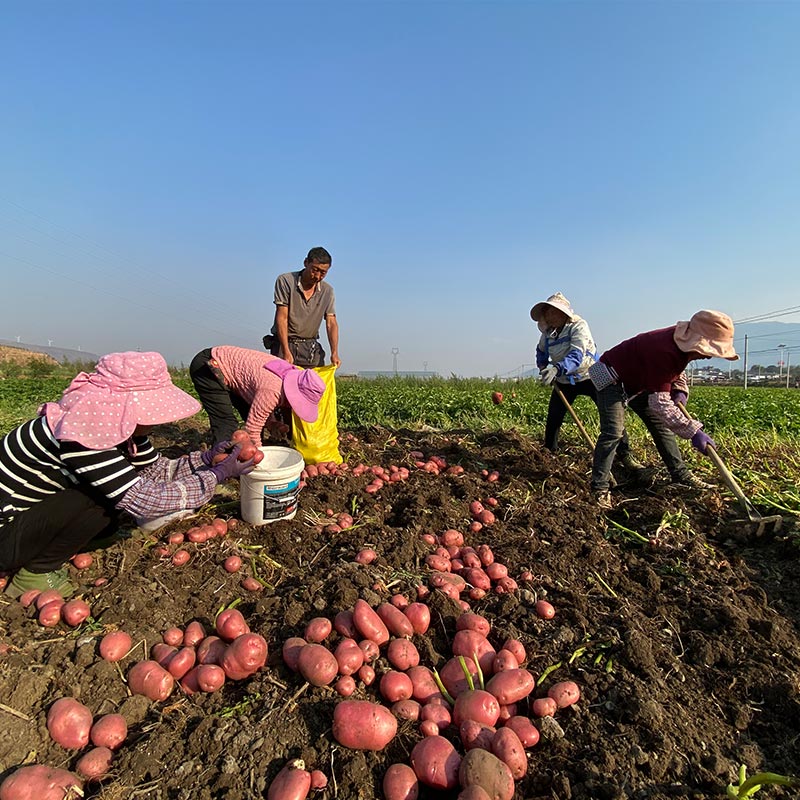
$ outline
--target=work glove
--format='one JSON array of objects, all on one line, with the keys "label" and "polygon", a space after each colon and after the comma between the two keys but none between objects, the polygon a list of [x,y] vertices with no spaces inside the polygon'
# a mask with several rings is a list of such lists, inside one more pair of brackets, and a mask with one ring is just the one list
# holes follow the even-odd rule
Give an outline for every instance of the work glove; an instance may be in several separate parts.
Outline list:
[{"label": "work glove", "polygon": [[686,406],[688,399],[688,394],[680,390],[672,390],[671,395],[672,400],[676,405],[679,404]]},{"label": "work glove", "polygon": [[201,460],[204,465],[208,467],[212,466],[215,457],[221,454],[227,453],[233,444],[229,441],[219,441],[211,448],[206,450],[201,453]]},{"label": "work glove", "polygon": [[550,365],[541,370],[540,371],[540,380],[543,385],[548,386],[553,382],[558,374],[558,367],[554,365]]},{"label": "work glove", "polygon": [[247,474],[255,468],[255,463],[252,458],[246,461],[239,461],[238,456],[242,448],[241,444],[237,444],[232,450],[229,456],[217,464],[209,467],[209,471],[213,473],[217,479],[219,484],[230,478],[238,477],[244,474]]},{"label": "work glove", "polygon": [[693,447],[703,454],[707,454],[707,448],[709,445],[716,450],[716,444],[713,439],[709,436],[700,428],[691,438],[691,443]]}]

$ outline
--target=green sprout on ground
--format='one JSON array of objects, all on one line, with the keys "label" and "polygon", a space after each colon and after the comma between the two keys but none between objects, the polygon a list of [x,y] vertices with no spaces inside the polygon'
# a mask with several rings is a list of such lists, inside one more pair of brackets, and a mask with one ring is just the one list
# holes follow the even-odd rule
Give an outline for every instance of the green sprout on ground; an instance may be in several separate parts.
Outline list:
[{"label": "green sprout on ground", "polygon": [[744,800],[753,796],[765,785],[777,785],[791,787],[800,787],[800,779],[769,772],[760,772],[753,775],[749,778],[746,777],[746,765],[741,765],[739,769],[739,784],[728,784],[725,795],[733,800]]}]

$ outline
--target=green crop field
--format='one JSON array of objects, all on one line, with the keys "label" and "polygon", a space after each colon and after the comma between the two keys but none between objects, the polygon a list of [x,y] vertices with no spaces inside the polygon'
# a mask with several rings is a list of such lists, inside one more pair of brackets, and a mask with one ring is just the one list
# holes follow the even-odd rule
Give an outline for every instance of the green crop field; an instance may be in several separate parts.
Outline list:
[{"label": "green crop field", "polygon": [[[339,429],[350,430],[376,425],[391,428],[422,428],[479,430],[514,429],[541,438],[550,391],[533,379],[506,383],[484,379],[424,380],[391,378],[374,380],[341,380],[337,382]],[[718,443],[721,454],[756,503],[794,513],[800,512],[800,389],[754,388],[700,386],[691,390],[689,408]],[[47,376],[0,379],[0,435],[33,416],[40,403],[58,398],[72,376],[61,371]],[[629,430],[636,453],[650,462],[657,461],[655,450],[637,416],[629,415]],[[579,398],[574,407],[592,438],[598,433],[596,409],[587,398]],[[562,434],[563,441],[582,446],[581,435],[568,416]],[[699,471],[711,472],[713,465],[684,446],[684,451]],[[174,372],[174,382],[194,395],[186,370]],[[492,402],[491,393],[499,389],[505,398],[498,406]]]}]

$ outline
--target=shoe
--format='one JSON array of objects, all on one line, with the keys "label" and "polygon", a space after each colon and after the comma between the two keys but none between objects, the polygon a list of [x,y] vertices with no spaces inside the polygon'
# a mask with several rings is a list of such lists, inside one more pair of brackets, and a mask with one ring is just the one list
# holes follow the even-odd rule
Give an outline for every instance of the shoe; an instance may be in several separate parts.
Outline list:
[{"label": "shoe", "polygon": [[603,510],[609,510],[613,508],[611,494],[609,490],[596,490],[594,494],[595,503],[597,507]]},{"label": "shoe", "polygon": [[62,569],[44,573],[34,573],[24,568],[20,568],[6,587],[5,593],[10,597],[16,599],[29,590],[37,589],[41,591],[54,590],[58,591],[65,599],[71,597],[75,592],[75,587],[69,578],[66,569]]},{"label": "shoe", "polygon": [[628,453],[620,459],[621,465],[628,470],[634,472],[646,469],[645,465],[638,461],[631,453]]},{"label": "shoe", "polygon": [[689,473],[678,478],[672,478],[673,485],[674,484],[698,490],[708,490],[716,488],[716,486],[703,480],[692,473]]}]

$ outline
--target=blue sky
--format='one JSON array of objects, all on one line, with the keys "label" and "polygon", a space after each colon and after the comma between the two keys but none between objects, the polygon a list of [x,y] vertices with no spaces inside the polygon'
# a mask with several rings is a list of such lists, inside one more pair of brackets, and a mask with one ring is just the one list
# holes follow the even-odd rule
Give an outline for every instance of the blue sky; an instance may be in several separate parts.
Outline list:
[{"label": "blue sky", "polygon": [[601,351],[640,331],[672,324],[707,306],[740,319],[800,305],[800,47],[800,2],[113,2],[2,2],[0,113],[0,338],[102,351],[157,349],[173,363],[187,363],[200,348],[226,343],[259,349],[273,318],[272,287],[278,273],[299,267],[310,246],[323,245],[334,255],[329,278],[336,291],[343,372],[391,368],[396,347],[399,369],[491,376],[531,363],[538,333],[528,314],[531,305],[560,289],[589,322]]}]

